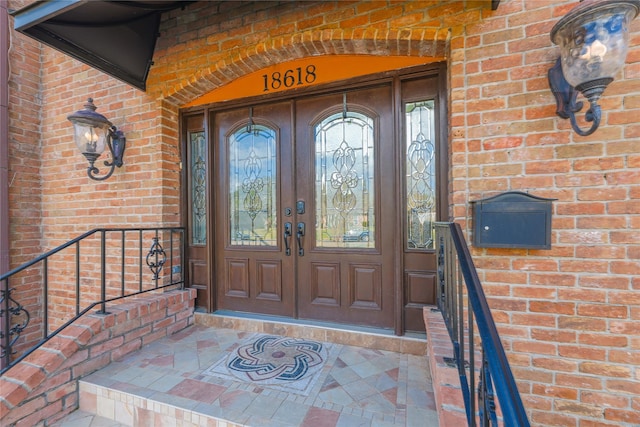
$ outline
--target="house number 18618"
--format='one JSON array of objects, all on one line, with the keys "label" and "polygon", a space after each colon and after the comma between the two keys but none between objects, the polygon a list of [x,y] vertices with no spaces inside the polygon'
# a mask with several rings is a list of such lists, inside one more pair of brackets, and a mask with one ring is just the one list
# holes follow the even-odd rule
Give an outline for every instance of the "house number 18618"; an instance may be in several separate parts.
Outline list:
[{"label": "house number 18618", "polygon": [[303,68],[301,66],[294,69],[289,69],[284,72],[277,71],[267,74],[262,75],[264,84],[264,92],[308,84],[313,83],[316,79],[316,66],[311,64]]}]

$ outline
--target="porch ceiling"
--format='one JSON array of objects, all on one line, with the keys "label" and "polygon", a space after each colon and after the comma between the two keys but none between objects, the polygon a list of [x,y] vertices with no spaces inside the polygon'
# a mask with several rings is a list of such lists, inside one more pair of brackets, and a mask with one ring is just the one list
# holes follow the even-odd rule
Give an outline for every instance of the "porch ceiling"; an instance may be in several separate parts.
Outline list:
[{"label": "porch ceiling", "polygon": [[[144,91],[146,87],[146,81],[152,61],[162,13],[178,8],[182,8],[195,1],[181,0],[92,1],[88,0],[39,0],[28,6],[12,13],[15,19],[15,29],[43,43],[59,50],[89,65]],[[491,9],[496,10],[501,0],[491,0]]]}]

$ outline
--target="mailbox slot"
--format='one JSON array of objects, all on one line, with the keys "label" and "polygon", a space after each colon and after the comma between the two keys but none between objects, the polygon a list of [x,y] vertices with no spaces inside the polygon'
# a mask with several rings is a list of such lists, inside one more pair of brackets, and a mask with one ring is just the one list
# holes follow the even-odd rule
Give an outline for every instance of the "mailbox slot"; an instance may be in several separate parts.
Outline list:
[{"label": "mailbox slot", "polygon": [[551,202],[556,199],[543,198],[520,192],[507,192],[499,195],[472,202],[474,217],[474,230],[473,243],[475,247],[498,248],[551,249]]}]

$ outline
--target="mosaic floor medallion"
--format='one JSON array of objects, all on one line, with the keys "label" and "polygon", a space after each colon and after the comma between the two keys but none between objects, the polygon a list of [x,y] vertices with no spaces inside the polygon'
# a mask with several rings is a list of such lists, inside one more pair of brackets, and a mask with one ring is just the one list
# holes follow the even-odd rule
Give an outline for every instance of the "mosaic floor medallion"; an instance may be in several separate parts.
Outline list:
[{"label": "mosaic floor medallion", "polygon": [[237,349],[218,361],[204,372],[204,374],[237,381],[250,382],[256,385],[269,387],[284,391],[307,395],[317,380],[329,356],[330,344],[303,339],[264,335],[258,335],[252,337],[240,345]]}]

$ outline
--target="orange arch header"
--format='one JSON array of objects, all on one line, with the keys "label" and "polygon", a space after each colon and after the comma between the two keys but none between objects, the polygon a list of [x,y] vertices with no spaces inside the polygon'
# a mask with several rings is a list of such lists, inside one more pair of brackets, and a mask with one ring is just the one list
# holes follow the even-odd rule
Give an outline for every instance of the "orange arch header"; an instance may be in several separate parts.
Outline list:
[{"label": "orange arch header", "polygon": [[182,107],[190,107],[253,96],[270,94],[285,91],[290,89],[308,87],[330,82],[371,74],[439,61],[443,58],[423,57],[343,55],[310,57],[286,62],[267,67],[238,78],[229,83],[195,99]]}]

